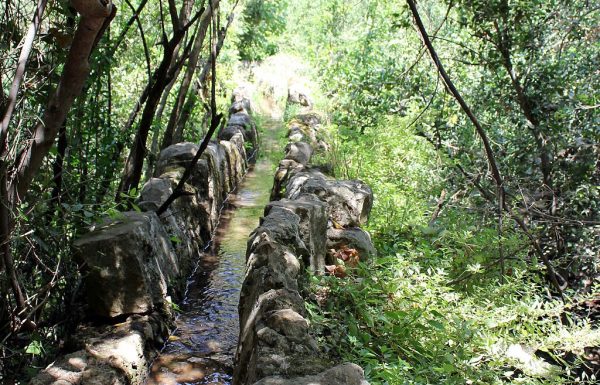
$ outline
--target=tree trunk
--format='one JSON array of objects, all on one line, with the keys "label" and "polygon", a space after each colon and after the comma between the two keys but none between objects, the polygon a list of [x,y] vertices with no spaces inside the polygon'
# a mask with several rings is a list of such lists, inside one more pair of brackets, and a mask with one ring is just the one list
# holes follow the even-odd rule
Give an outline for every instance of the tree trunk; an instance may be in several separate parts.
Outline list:
[{"label": "tree trunk", "polygon": [[51,193],[51,198],[49,204],[48,214],[51,215],[55,207],[61,204],[62,198],[63,167],[66,151],[68,144],[66,130],[66,121],[60,126],[59,135],[57,146],[57,154],[53,166],[53,180],[54,186]]},{"label": "tree trunk", "polygon": [[[33,179],[49,151],[66,116],[75,99],[81,92],[89,71],[89,57],[100,37],[114,16],[116,10],[111,1],[105,4],[95,0],[73,0],[72,5],[81,15],[80,19],[57,89],[49,101],[42,119],[32,130],[32,137],[17,157],[14,166],[14,170],[9,177],[9,169],[5,159],[2,163],[0,181],[0,192],[2,200],[0,207],[0,250],[4,267],[13,290],[17,305],[16,313],[23,313],[26,306],[24,294],[17,275],[11,253],[10,241],[13,224],[12,210],[22,201]],[[14,327],[21,327],[24,322]]]},{"label": "tree trunk", "polygon": [[7,143],[8,129],[12,114],[16,105],[18,92],[20,85],[25,73],[26,66],[33,44],[34,39],[37,34],[46,5],[47,0],[39,0],[33,19],[28,31],[20,54],[18,63],[13,82],[7,98],[7,105],[0,122],[0,151],[3,155],[6,149]]},{"label": "tree trunk", "polygon": [[[173,137],[176,125],[180,118],[185,101],[196,70],[200,54],[206,35],[207,30],[210,23],[212,13],[216,10],[220,0],[213,0],[211,6],[207,8],[201,17],[199,30],[194,43],[188,62],[186,71],[180,87],[178,93],[177,99],[170,115],[169,121],[165,130],[161,147],[163,149],[173,144]],[[180,140],[182,138],[176,138]]]},{"label": "tree trunk", "polygon": [[[181,115],[177,123],[173,140],[174,143],[180,142],[183,138],[183,132],[189,118],[197,100],[196,96],[200,91],[203,84],[204,84],[212,66],[211,59],[209,59],[205,64],[198,80],[192,85],[192,89],[190,97],[188,97],[181,112]],[[216,58],[219,55],[223,45],[229,28],[234,18],[234,10],[238,3],[236,2],[228,18],[227,25],[223,28],[221,30],[219,34],[219,39],[216,45]]]},{"label": "tree trunk", "polygon": [[[148,96],[130,153],[125,164],[123,174],[115,199],[119,203],[123,194],[128,195],[132,190],[137,188],[141,179],[146,152],[146,143],[156,111],[158,104],[165,89],[171,80],[168,73],[172,72],[171,64],[180,44],[189,29],[206,10],[202,9],[193,17],[189,19],[193,1],[185,0],[178,18],[174,1],[169,0],[169,12],[171,16],[173,27],[173,35],[169,41],[165,41],[162,60],[153,77],[153,83],[149,91]],[[191,47],[186,47],[185,54],[181,56],[185,59]]]},{"label": "tree trunk", "polygon": [[105,28],[105,21],[110,21],[114,8],[111,1],[106,5],[94,0],[75,0],[71,2],[76,10],[82,15],[70,49],[61,79],[55,93],[50,99],[41,122],[34,127],[32,138],[20,154],[16,162],[16,169],[14,178],[9,187],[9,198],[11,202],[18,202],[22,200],[33,178],[39,169],[43,160],[53,145],[59,129],[75,99],[81,92],[89,72],[89,56],[99,37],[99,33]]}]

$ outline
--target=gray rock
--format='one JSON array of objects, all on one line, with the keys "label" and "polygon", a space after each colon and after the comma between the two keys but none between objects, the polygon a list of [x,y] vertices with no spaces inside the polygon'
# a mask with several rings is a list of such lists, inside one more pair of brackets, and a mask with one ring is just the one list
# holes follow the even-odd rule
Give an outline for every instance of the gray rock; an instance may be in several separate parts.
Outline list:
[{"label": "gray rock", "polygon": [[254,123],[250,115],[241,111],[230,116],[229,121],[228,119],[227,125],[232,126],[240,126],[246,128],[244,129],[248,129],[254,126]]},{"label": "gray rock", "polygon": [[220,130],[218,134],[218,139],[221,140],[225,140],[229,141],[234,135],[240,133],[243,137],[245,131],[243,127],[241,126],[229,126],[229,125]]},{"label": "gray rock", "polygon": [[144,211],[156,211],[169,197],[173,192],[174,185],[172,180],[165,178],[152,178],[144,184],[140,192],[140,197],[137,205]]},{"label": "gray rock", "polygon": [[[214,185],[212,179],[215,174],[210,172],[208,159],[201,159],[190,180],[184,186],[184,195],[175,200],[171,205],[168,213],[164,214],[161,218],[163,225],[167,226],[169,235],[178,238],[183,242],[188,241],[196,251],[201,250],[206,242],[210,239],[210,235],[215,225],[215,221],[211,217],[211,211],[214,207],[209,200],[202,198],[211,196]],[[165,173],[159,178],[152,178],[142,189],[140,207],[145,210],[155,211],[172,191],[178,183],[185,169],[180,167]],[[184,233],[186,237],[181,237],[178,231],[172,228],[170,217],[174,219],[180,231]]]},{"label": "gray rock", "polygon": [[247,113],[252,114],[252,107],[250,98],[251,94],[250,90],[242,86],[237,88],[233,91],[231,101],[232,103],[232,107],[237,104],[241,104],[243,108]]},{"label": "gray rock", "polygon": [[134,316],[105,332],[100,332],[96,329],[81,328],[73,337],[85,348],[60,358],[39,373],[29,384],[34,385],[57,385],[61,384],[104,385],[110,384],[123,385],[141,385],[145,383],[149,367],[157,352],[149,347],[156,345],[167,332],[166,328],[156,328],[152,327],[161,317],[155,314],[149,316]]},{"label": "gray rock", "polygon": [[250,290],[255,290],[260,294],[273,288],[279,288],[283,287],[293,290],[298,290],[297,277],[301,267],[300,262],[290,249],[284,246],[272,242],[272,241],[265,232],[260,235],[261,241],[253,247],[253,252],[249,255],[247,265],[248,269],[245,281]]},{"label": "gray rock", "polygon": [[157,165],[157,170],[156,174],[160,175],[165,172],[170,168],[185,167],[193,158],[200,147],[194,143],[186,142],[182,142],[170,146],[161,151]]},{"label": "gray rock", "polygon": [[302,142],[296,142],[294,143],[290,143],[286,146],[285,151],[286,154],[285,159],[292,160],[305,166],[309,163],[313,153],[313,149],[308,143]]},{"label": "gray rock", "polygon": [[292,120],[289,127],[288,134],[288,138],[292,141],[298,141],[294,139],[300,137],[307,138],[310,143],[314,145],[317,144],[317,139],[316,130],[312,127],[301,122],[296,120]]},{"label": "gray rock", "polygon": [[248,108],[250,104],[248,100],[244,100],[242,101],[237,101],[233,103],[232,104],[229,110],[229,115],[232,115],[236,113],[242,112],[250,114],[250,111],[246,109]]},{"label": "gray rock", "polygon": [[272,377],[265,378],[255,383],[254,385],[368,385],[368,383],[365,379],[363,370],[357,365],[350,363],[345,363],[327,370],[317,375],[292,378]]},{"label": "gray rock", "polygon": [[266,234],[271,242],[288,247],[294,251],[298,256],[303,257],[308,256],[309,252],[300,235],[300,217],[290,210],[278,206],[274,206],[269,209],[267,214],[260,221],[260,226],[255,229],[250,235],[247,250],[247,256],[253,251],[258,242],[262,242]]},{"label": "gray rock", "polygon": [[211,154],[214,160],[217,172],[216,173],[219,177],[219,183],[221,187],[222,193],[221,199],[225,199],[227,195],[230,191],[229,179],[229,170],[226,150],[225,149],[222,144],[215,142],[210,142],[207,148],[206,152]]},{"label": "gray rock", "polygon": [[243,153],[239,147],[237,138],[241,138],[241,134],[236,134],[231,139],[231,141],[226,140],[219,142],[223,147],[225,152],[227,165],[229,169],[227,174],[229,178],[229,191],[232,191],[242,181],[247,165],[245,155],[245,150]]},{"label": "gray rock", "polygon": [[56,361],[43,370],[29,382],[29,385],[71,385],[75,384],[88,385],[124,385],[128,384],[137,385],[141,385],[141,382],[130,382],[122,371],[104,362],[99,362],[88,354],[85,350],[81,350],[66,356]]},{"label": "gray rock", "polygon": [[296,312],[291,309],[283,309],[272,312],[268,317],[266,323],[270,328],[280,334],[285,336],[290,340],[296,342],[302,342],[308,334],[308,323],[306,319]]},{"label": "gray rock", "polygon": [[[172,207],[159,218],[170,240],[178,260],[178,265],[183,276],[187,276],[193,267],[193,257],[203,248],[203,241],[201,232],[196,231],[202,227],[209,227],[206,224],[197,226],[195,224],[199,218],[206,217],[206,213],[203,207],[199,208],[186,207],[184,208],[176,201]],[[173,180],[166,178],[151,178],[141,189],[139,207],[146,211],[156,211],[171,194],[175,185]],[[182,292],[184,287],[175,286],[173,293],[177,299]],[[190,229],[190,220],[195,227]],[[177,210],[177,215],[172,211],[173,207]]]},{"label": "gray rock", "polygon": [[284,199],[278,201],[272,202],[266,207],[265,212],[268,213],[275,206],[289,210],[296,214],[299,218],[299,229],[300,237],[308,249],[309,254],[309,258],[304,261],[306,266],[310,266],[311,271],[318,274],[324,271],[326,247],[324,234],[327,232],[327,220],[326,205],[314,196],[307,195],[293,201]]},{"label": "gray rock", "polygon": [[216,153],[208,149],[201,155],[201,161],[205,162],[208,170],[207,175],[207,181],[206,192],[201,194],[199,197],[203,202],[208,211],[211,224],[211,229],[215,229],[218,225],[219,215],[221,207],[223,202],[224,196],[222,184],[223,182],[221,178],[219,160]]},{"label": "gray rock", "polygon": [[308,91],[303,87],[297,84],[290,86],[288,90],[288,103],[299,104],[302,106],[310,107],[313,104]]},{"label": "gray rock", "polygon": [[[187,167],[196,154],[199,148],[195,143],[183,142],[168,147],[161,152],[157,165],[156,176],[165,179],[170,179],[176,183],[179,181]],[[208,196],[209,190],[209,180],[212,178],[210,165],[204,154],[192,170],[191,175],[187,183],[197,190],[196,193],[201,198]]]},{"label": "gray rock", "polygon": [[358,227],[366,223],[373,203],[373,193],[369,186],[360,181],[349,181],[327,180],[322,173],[315,174],[299,173],[296,176],[292,177],[288,183],[286,190],[286,197],[289,199],[295,199],[302,194],[313,194],[323,201],[327,203],[329,216],[340,225],[344,227]]},{"label": "gray rock", "polygon": [[243,112],[239,112],[232,115],[227,123],[226,127],[219,131],[218,136],[219,140],[230,140],[235,134],[240,133],[243,137],[243,141],[249,143],[252,148],[257,148],[258,142],[256,127],[250,115]]},{"label": "gray rock", "polygon": [[155,213],[147,213],[127,212],[119,219],[108,221],[76,241],[75,246],[77,255],[85,264],[84,282],[89,305],[92,312],[98,316],[113,317],[127,314],[144,313],[167,306],[165,302],[168,282],[177,278],[180,272],[177,259],[168,236]]},{"label": "gray rock", "polygon": [[[299,373],[316,373],[321,370],[323,360],[319,357],[316,342],[308,333],[308,325],[303,315],[305,311],[302,297],[294,290],[279,289],[266,292],[262,294],[255,300],[252,308],[245,311],[241,310],[241,326],[240,341],[236,357],[237,364],[234,371],[235,384],[248,384],[267,376],[279,373],[289,373],[293,375]],[[248,296],[239,304],[247,303]]]},{"label": "gray rock", "polygon": [[[376,255],[376,250],[371,241],[370,235],[365,231],[359,228],[337,229],[333,227],[327,228],[327,243],[326,245],[327,249],[339,249],[343,246],[358,250],[361,261],[366,261],[371,257]],[[328,261],[329,264],[333,264],[336,261]]]},{"label": "gray rock", "polygon": [[288,184],[290,177],[295,174],[304,170],[305,166],[291,159],[284,159],[279,162],[279,165],[274,177],[274,181],[271,193],[270,200],[275,201],[281,199],[284,194],[283,188]]},{"label": "gray rock", "polygon": [[291,127],[289,131],[287,136],[290,141],[293,142],[297,142],[302,141],[305,139],[305,135],[299,127]]},{"label": "gray rock", "polygon": [[323,173],[320,170],[312,168],[293,168],[288,172],[287,181],[285,188],[285,197],[289,199],[295,199],[304,193],[306,191],[301,191],[304,185],[311,180],[325,184],[329,178]]},{"label": "gray rock", "polygon": [[308,113],[304,113],[296,115],[295,118],[296,119],[305,125],[311,127],[315,129],[322,123],[322,118],[318,113],[314,112],[306,112]]}]

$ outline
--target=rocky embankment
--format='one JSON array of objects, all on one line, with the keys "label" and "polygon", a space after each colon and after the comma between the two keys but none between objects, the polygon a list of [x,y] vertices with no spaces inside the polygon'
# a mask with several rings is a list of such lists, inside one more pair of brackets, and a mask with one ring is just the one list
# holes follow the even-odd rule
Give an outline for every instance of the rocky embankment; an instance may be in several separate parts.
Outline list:
[{"label": "rocky embankment", "polygon": [[324,274],[327,266],[335,265],[335,252],[343,247],[356,249],[363,261],[376,252],[368,234],[359,227],[367,221],[372,205],[373,197],[371,189],[362,182],[353,180],[337,180],[311,164],[313,149],[326,150],[328,145],[319,139],[320,117],[309,110],[312,104],[306,96],[302,97],[290,88],[289,102],[296,102],[308,108],[289,123],[288,143],[285,149],[285,155],[276,172],[271,198],[258,227],[251,233],[247,249],[247,270],[242,289],[239,308],[240,320],[240,335],[234,374],[234,385],[306,385],[310,384],[331,385],[335,384],[366,385],[362,369],[356,365],[348,363],[335,366],[327,356],[321,352],[311,331],[303,295],[307,268],[314,274]]},{"label": "rocky embankment", "polygon": [[177,199],[160,218],[154,211],[169,197],[198,149],[195,143],[178,143],[161,151],[155,175],[143,186],[137,206],[143,211],[129,211],[96,225],[94,229],[76,241],[75,248],[82,267],[82,275],[88,315],[96,321],[91,325],[82,325],[67,343],[66,353],[34,378],[30,385],[67,385],[71,384],[92,385],[140,385],[144,383],[150,366],[169,333],[173,319],[172,302],[183,298],[186,280],[196,265],[199,253],[205,248],[217,226],[223,202],[241,181],[257,146],[257,132],[251,117],[250,101],[241,89],[233,94],[228,124],[218,133],[218,140],[212,141],[193,171],[183,196]]}]

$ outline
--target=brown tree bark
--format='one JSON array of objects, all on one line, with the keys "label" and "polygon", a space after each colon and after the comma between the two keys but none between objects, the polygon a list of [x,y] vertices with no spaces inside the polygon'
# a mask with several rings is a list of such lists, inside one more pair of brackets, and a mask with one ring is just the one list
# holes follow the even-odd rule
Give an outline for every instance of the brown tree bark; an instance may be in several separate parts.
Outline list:
[{"label": "brown tree bark", "polygon": [[54,186],[52,190],[48,213],[51,214],[56,206],[61,204],[62,199],[63,171],[64,170],[63,166],[68,144],[66,128],[66,122],[63,122],[59,131],[59,134],[57,146],[57,154],[53,164],[53,180]]},{"label": "brown tree bark", "polygon": [[[149,91],[148,96],[133,143],[131,150],[125,164],[123,174],[115,200],[120,203],[123,194],[128,195],[131,190],[138,187],[141,177],[146,154],[146,143],[151,126],[154,119],[157,107],[163,93],[170,81],[168,75],[170,71],[174,53],[184,37],[188,29],[194,24],[204,11],[202,8],[186,25],[178,21],[174,27],[173,35],[169,41],[165,42],[163,56],[162,60],[153,77],[153,84]],[[185,54],[181,57],[186,57],[192,47],[188,46],[185,51]]]},{"label": "brown tree bark", "polygon": [[86,79],[89,73],[89,64],[88,59],[101,31],[106,28],[105,23],[114,14],[112,0],[105,5],[99,0],[73,0],[72,4],[81,15],[79,25],[75,34],[59,84],[48,104],[41,122],[34,127],[32,138],[18,156],[14,178],[10,183],[9,192],[9,199],[13,202],[18,202],[23,198],[34,176],[39,169],[43,160],[53,144],[59,129],[75,99],[81,92]]},{"label": "brown tree bark", "polygon": [[47,0],[39,0],[32,22],[28,30],[19,58],[17,67],[12,85],[7,98],[7,105],[0,122],[0,152],[4,153],[6,145],[7,145],[8,129],[13,112],[16,105],[19,88],[25,73],[26,65],[29,58],[35,37],[37,34],[41,21],[42,16],[45,10]]},{"label": "brown tree bark", "polygon": [[[193,83],[191,91],[181,111],[181,113],[176,125],[174,134],[173,143],[180,142],[183,138],[183,132],[189,118],[197,100],[196,95],[201,92],[202,87],[205,83],[209,73],[210,73],[212,64],[212,59],[210,58],[205,64],[199,77],[196,82]],[[226,26],[221,29],[218,35],[218,40],[216,44],[215,50],[216,58],[219,55],[225,40],[229,28],[234,19],[234,12],[238,2],[236,2],[233,7],[228,19]]]},{"label": "brown tree bark", "polygon": [[[552,157],[549,149],[547,145],[548,139],[544,134],[540,126],[540,121],[537,115],[534,111],[534,102],[529,96],[514,68],[512,61],[511,46],[510,39],[506,31],[502,31],[497,22],[494,22],[497,35],[497,47],[502,57],[502,64],[507,72],[516,95],[518,104],[527,122],[527,125],[536,144],[540,161],[540,170],[542,174],[543,184],[553,191],[552,172]],[[509,23],[506,19],[504,23]]]},{"label": "brown tree bark", "polygon": [[216,98],[216,56],[217,58],[216,47],[217,43],[215,38],[216,26],[215,14],[211,12],[210,21],[212,21],[211,36],[211,67],[213,75],[211,85],[211,124],[197,152],[185,171],[173,192],[162,205],[158,208],[156,212],[159,216],[163,214],[175,200],[182,196],[183,194],[185,184],[190,177],[193,169],[199,161],[201,156],[207,148],[211,138],[214,133],[219,126],[223,115],[217,113]]},{"label": "brown tree bark", "polygon": [[[3,102],[2,120],[0,122],[0,206],[0,255],[0,272],[5,272],[16,303],[16,313],[22,312],[25,308],[26,304],[24,293],[17,275],[10,247],[10,238],[12,230],[12,208],[14,204],[8,199],[9,177],[9,162],[7,158],[8,148],[8,137],[9,127],[13,112],[16,105],[19,88],[25,73],[26,65],[30,55],[34,40],[37,34],[46,5],[47,0],[40,0],[36,8],[31,25],[28,30],[20,55],[13,82],[8,95]],[[7,298],[6,303],[2,305],[2,311],[9,311],[10,306]],[[8,293],[3,286],[2,291]],[[0,318],[7,318],[4,314]]]},{"label": "brown tree bark", "polygon": [[[41,121],[32,128],[32,136],[18,156],[11,170],[5,160],[0,170],[0,192],[2,199],[0,206],[0,252],[2,256],[3,265],[11,284],[17,305],[16,313],[23,315],[26,307],[25,297],[15,269],[10,247],[10,241],[13,228],[13,210],[23,199],[33,179],[49,151],[66,116],[75,99],[81,92],[89,71],[89,56],[104,31],[114,16],[116,10],[111,1],[105,2],[98,0],[74,0],[70,3],[81,16],[59,83],[55,92],[49,100]],[[21,327],[23,322],[15,327]]]},{"label": "brown tree bark", "polygon": [[197,68],[198,62],[205,38],[208,27],[210,23],[212,13],[216,11],[220,0],[212,0],[211,4],[202,15],[200,19],[200,26],[188,62],[185,74],[179,89],[176,101],[171,112],[168,123],[165,130],[161,146],[162,150],[174,143],[173,138],[175,128],[178,122],[195,73]]}]

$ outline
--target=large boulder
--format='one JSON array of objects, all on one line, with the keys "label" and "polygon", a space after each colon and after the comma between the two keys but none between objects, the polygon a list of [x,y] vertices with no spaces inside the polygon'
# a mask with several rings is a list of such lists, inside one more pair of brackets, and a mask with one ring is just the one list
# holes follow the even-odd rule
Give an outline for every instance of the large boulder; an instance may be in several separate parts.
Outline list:
[{"label": "large boulder", "polygon": [[[181,178],[186,168],[187,168],[199,149],[198,145],[188,142],[183,142],[169,146],[160,153],[155,175],[164,179],[172,179],[176,184]],[[198,191],[195,193],[202,199],[209,195],[209,186],[211,178],[213,178],[211,166],[204,155],[196,164],[192,170],[191,175],[187,182],[191,186]]]},{"label": "large boulder", "polygon": [[152,346],[161,346],[167,334],[167,328],[159,315],[153,314],[149,316],[133,316],[106,332],[99,332],[94,329],[83,328],[70,338],[75,339],[80,349],[57,360],[51,364],[30,381],[29,385],[68,385],[72,384],[91,385],[141,385],[145,383],[150,363],[158,351],[147,349]]},{"label": "large boulder", "polygon": [[84,263],[84,283],[89,306],[92,313],[98,316],[111,318],[131,314],[147,313],[155,309],[168,309],[166,301],[168,283],[178,278],[180,273],[178,259],[173,249],[169,238],[155,213],[127,212],[117,219],[107,221],[79,239],[74,244],[78,258]]},{"label": "large boulder", "polygon": [[285,197],[289,199],[294,199],[306,192],[301,190],[308,181],[320,182],[325,184],[329,178],[319,170],[314,168],[305,168],[307,167],[300,168],[296,167],[291,169],[287,176],[287,182],[285,186]]},{"label": "large boulder", "polygon": [[278,200],[282,198],[284,194],[284,189],[287,185],[291,177],[297,173],[304,171],[306,167],[300,163],[292,159],[284,159],[279,162],[278,170],[277,168],[274,178],[274,181],[270,197],[270,200],[273,201]]},{"label": "large boulder", "polygon": [[250,115],[246,113],[242,112],[238,112],[230,116],[230,117],[227,123],[228,126],[239,126],[244,128],[245,129],[250,129],[250,128],[255,126],[254,122]]},{"label": "large boulder", "polygon": [[285,159],[292,160],[301,164],[305,166],[310,162],[313,152],[312,147],[308,143],[302,142],[294,142],[288,144],[285,148]]},{"label": "large boulder", "polygon": [[250,98],[251,92],[247,87],[241,86],[235,89],[232,93],[231,101],[232,105],[230,111],[238,112],[243,111],[249,114],[253,113],[252,112],[252,107]]},{"label": "large boulder", "polygon": [[243,127],[237,126],[226,126],[221,130],[219,131],[218,135],[218,139],[221,140],[225,140],[229,141],[234,135],[239,134],[244,135],[244,131]]},{"label": "large boulder", "polygon": [[247,255],[254,251],[254,247],[264,238],[263,232],[267,235],[271,241],[290,248],[300,256],[306,256],[309,252],[300,235],[300,217],[292,211],[280,206],[270,206],[267,211],[265,217],[260,219],[260,225],[250,234],[250,238],[248,242]]},{"label": "large boulder", "polygon": [[173,194],[173,183],[171,180],[162,178],[150,178],[143,186],[140,192],[140,199],[138,204],[144,211],[155,211]]},{"label": "large boulder", "polygon": [[241,150],[239,143],[242,138],[241,134],[238,133],[228,140],[224,140],[220,142],[224,149],[226,157],[226,162],[229,170],[227,174],[229,178],[228,184],[229,184],[228,190],[230,191],[234,190],[244,177],[247,165],[246,158],[246,154],[242,144]]},{"label": "large boulder", "polygon": [[295,213],[299,218],[299,231],[300,237],[308,249],[309,254],[308,258],[304,261],[306,266],[309,266],[312,272],[318,274],[324,271],[326,247],[324,234],[327,232],[327,216],[326,205],[314,196],[306,195],[294,200],[283,199],[279,201],[271,202],[266,208],[265,212],[270,212],[273,207],[280,207]]},{"label": "large boulder", "polygon": [[156,174],[160,175],[165,172],[169,171],[169,169],[181,167],[185,168],[194,157],[200,147],[194,143],[188,142],[182,142],[169,146],[161,151],[157,164],[157,170]]},{"label": "large boulder", "polygon": [[358,227],[366,223],[373,203],[373,193],[369,186],[360,181],[354,180],[336,180],[326,179],[322,173],[311,174],[305,173],[299,173],[289,180],[286,190],[286,197],[289,199],[296,199],[303,194],[314,194],[321,200],[327,203],[329,216],[334,221],[340,226],[345,227]]},{"label": "large boulder", "polygon": [[208,181],[206,193],[200,195],[200,197],[209,211],[209,216],[211,224],[211,229],[214,230],[218,225],[220,212],[224,198],[223,188],[220,170],[219,160],[216,153],[207,149],[202,155],[200,160],[206,162],[208,169],[207,177]]},{"label": "large boulder", "polygon": [[216,169],[216,174],[219,178],[219,184],[221,188],[221,200],[224,200],[230,191],[229,180],[229,170],[227,157],[227,153],[223,145],[219,143],[215,142],[210,142],[206,150],[206,152],[211,154],[211,156],[214,160],[214,162]]},{"label": "large boulder", "polygon": [[[189,182],[196,182],[199,189],[187,182],[184,186],[184,195],[176,199],[171,205],[167,213],[161,216],[161,220],[167,232],[176,245],[177,253],[181,253],[180,249],[191,245],[191,255],[202,249],[209,240],[215,225],[211,212],[214,208],[209,199],[202,199],[202,197],[209,197],[214,186],[209,179],[200,181],[198,173],[195,178]],[[184,168],[177,168],[163,174],[158,178],[152,178],[141,188],[139,205],[143,210],[154,211],[161,206],[172,193],[184,172]],[[200,170],[208,169],[208,161],[203,158]],[[206,178],[213,177],[211,173],[204,172]]]},{"label": "large boulder", "polygon": [[322,117],[317,113],[313,111],[310,112],[302,113],[295,116],[295,119],[303,124],[312,128],[315,129],[320,125],[322,121]]},{"label": "large boulder", "polygon": [[[253,249],[248,258],[246,275],[240,297],[244,299],[244,303],[240,303],[240,308],[244,308],[249,304],[251,306],[259,295],[271,289],[284,288],[292,290],[298,290],[298,284],[297,279],[301,269],[301,264],[297,256],[287,247],[274,242],[266,233],[262,233],[253,247]],[[243,316],[248,315],[244,312]]]},{"label": "large boulder", "polygon": [[236,133],[241,133],[243,137],[243,141],[249,143],[252,148],[257,148],[258,142],[256,126],[250,115],[244,112],[237,112],[230,116],[229,120],[224,128],[219,131],[218,136],[219,140],[230,140]]},{"label": "large boulder", "polygon": [[245,99],[247,100],[233,102],[229,110],[229,115],[233,115],[233,114],[241,112],[250,114],[249,113],[251,112],[249,100]]},{"label": "large boulder", "polygon": [[305,310],[302,298],[297,291],[292,291],[285,289],[273,289],[260,295],[254,303],[246,318],[241,318],[241,332],[236,359],[237,363],[234,374],[234,384],[251,384],[261,378],[281,373],[287,373],[291,375],[314,374],[324,369],[326,364],[320,356],[315,340],[309,333],[308,323],[305,317]]},{"label": "large boulder", "polygon": [[308,141],[313,145],[317,145],[318,143],[317,135],[316,130],[312,127],[304,124],[296,120],[292,120],[289,126],[288,131],[288,138],[291,142],[304,141],[302,140]]}]

